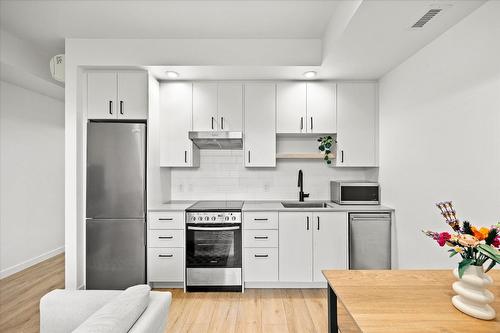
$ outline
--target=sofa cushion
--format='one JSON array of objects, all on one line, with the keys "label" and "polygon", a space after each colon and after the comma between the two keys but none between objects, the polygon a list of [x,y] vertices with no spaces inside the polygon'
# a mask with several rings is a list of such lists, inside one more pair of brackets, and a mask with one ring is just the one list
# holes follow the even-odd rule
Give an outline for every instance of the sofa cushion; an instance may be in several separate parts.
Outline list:
[{"label": "sofa cushion", "polygon": [[148,305],[149,300],[150,288],[148,285],[139,285],[128,288],[98,310],[73,331],[75,333],[127,333],[144,311]]}]

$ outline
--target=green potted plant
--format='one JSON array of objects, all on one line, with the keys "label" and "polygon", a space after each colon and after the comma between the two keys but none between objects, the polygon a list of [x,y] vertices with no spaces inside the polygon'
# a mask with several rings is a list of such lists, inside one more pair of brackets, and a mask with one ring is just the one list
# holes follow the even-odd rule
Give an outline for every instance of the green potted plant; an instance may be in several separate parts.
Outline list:
[{"label": "green potted plant", "polygon": [[333,139],[329,134],[328,136],[320,137],[317,141],[320,143],[318,147],[319,150],[324,153],[324,160],[329,166],[332,162],[330,156],[333,143]]}]

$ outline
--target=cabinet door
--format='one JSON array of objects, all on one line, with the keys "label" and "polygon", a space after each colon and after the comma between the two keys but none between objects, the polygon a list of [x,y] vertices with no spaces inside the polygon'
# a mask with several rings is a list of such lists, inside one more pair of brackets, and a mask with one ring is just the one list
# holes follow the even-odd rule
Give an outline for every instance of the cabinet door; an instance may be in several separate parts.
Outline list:
[{"label": "cabinet door", "polygon": [[184,248],[148,248],[147,252],[148,264],[148,281],[155,282],[182,282],[184,278],[183,268],[184,262]]},{"label": "cabinet door", "polygon": [[118,72],[118,101],[117,99],[118,107],[118,118],[123,119],[147,119],[148,103],[148,78],[146,72]]},{"label": "cabinet door", "polygon": [[195,82],[193,85],[193,131],[209,131],[218,129],[217,116],[218,101],[217,82]]},{"label": "cabinet door", "polygon": [[278,280],[278,248],[244,248],[244,255],[245,264],[244,269],[244,278],[245,282],[269,282]]},{"label": "cabinet door", "polygon": [[277,83],[277,133],[306,133],[307,124],[306,113],[306,83],[302,82],[291,82],[287,83]]},{"label": "cabinet door", "polygon": [[219,129],[225,131],[242,131],[243,107],[243,85],[238,83],[219,83],[218,88],[218,119]]},{"label": "cabinet door", "polygon": [[279,214],[279,277],[280,281],[295,282],[312,282],[312,214],[304,212],[285,212]]},{"label": "cabinet door", "polygon": [[377,88],[376,83],[339,83],[337,86],[337,101],[338,105],[337,112],[337,166],[377,166],[377,155],[376,129],[377,123],[376,119],[377,115]]},{"label": "cabinet door", "polygon": [[246,167],[276,167],[276,115],[275,88],[275,84],[247,84],[245,87],[245,104],[244,127],[245,138],[244,140],[245,162]]},{"label": "cabinet door", "polygon": [[313,215],[313,260],[314,264],[313,271],[313,278],[315,282],[326,282],[321,271],[327,269],[347,269],[347,241],[348,237],[347,230],[347,213],[343,212],[315,212]]},{"label": "cabinet door", "polygon": [[115,119],[117,116],[117,75],[113,72],[89,72],[87,75],[87,115],[88,119]]},{"label": "cabinet door", "polygon": [[192,114],[192,83],[185,82],[161,83],[160,86],[160,166],[165,167],[188,167],[197,165],[198,161],[196,156],[198,152],[191,141],[188,137],[188,132],[191,128]]},{"label": "cabinet door", "polygon": [[336,85],[332,83],[310,82],[307,85],[307,132],[312,133],[336,133],[337,129],[336,118]]}]

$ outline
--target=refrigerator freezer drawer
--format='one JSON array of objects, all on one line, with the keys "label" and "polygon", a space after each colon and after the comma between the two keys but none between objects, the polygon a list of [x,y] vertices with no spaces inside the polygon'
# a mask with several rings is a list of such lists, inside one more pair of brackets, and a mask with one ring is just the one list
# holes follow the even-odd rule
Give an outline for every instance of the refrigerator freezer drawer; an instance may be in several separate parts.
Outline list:
[{"label": "refrigerator freezer drawer", "polygon": [[86,289],[124,289],[137,284],[145,284],[145,220],[99,219],[93,220],[89,218],[86,222]]}]

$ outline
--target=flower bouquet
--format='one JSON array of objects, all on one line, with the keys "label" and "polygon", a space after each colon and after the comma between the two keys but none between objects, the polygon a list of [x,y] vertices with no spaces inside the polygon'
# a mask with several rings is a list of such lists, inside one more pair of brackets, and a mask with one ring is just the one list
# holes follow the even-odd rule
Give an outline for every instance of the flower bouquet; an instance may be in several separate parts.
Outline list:
[{"label": "flower bouquet", "polygon": [[[471,316],[485,320],[495,319],[496,312],[489,304],[493,302],[495,295],[485,288],[493,283],[492,277],[484,274],[500,262],[500,223],[489,228],[485,227],[475,227],[465,220],[462,224],[457,218],[451,202],[443,202],[437,204],[447,224],[453,229],[453,233],[428,231],[422,230],[426,235],[436,240],[441,247],[448,245],[451,258],[459,253],[462,259],[458,265],[458,269],[454,269],[453,273],[458,280],[452,286],[457,295],[452,297],[452,304],[461,311]],[[490,260],[486,270],[482,266]]]},{"label": "flower bouquet", "polygon": [[483,266],[485,262],[491,260],[485,272],[494,267],[496,263],[500,263],[500,253],[498,249],[500,245],[500,222],[489,228],[483,227],[479,228],[471,225],[467,220],[462,223],[457,219],[451,202],[442,202],[436,204],[448,225],[453,229],[454,233],[442,232],[441,233],[430,231],[422,230],[426,235],[436,240],[441,247],[445,245],[449,246],[450,257],[460,254],[462,260],[458,266],[458,272],[460,279],[468,267],[472,265],[477,266]]}]

